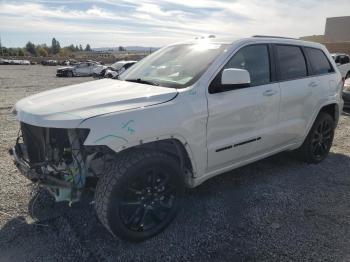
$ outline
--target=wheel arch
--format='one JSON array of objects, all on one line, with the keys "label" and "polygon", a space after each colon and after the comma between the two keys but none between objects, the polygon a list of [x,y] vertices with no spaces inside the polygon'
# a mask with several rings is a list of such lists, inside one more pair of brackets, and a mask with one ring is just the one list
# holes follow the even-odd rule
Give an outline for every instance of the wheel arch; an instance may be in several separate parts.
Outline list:
[{"label": "wheel arch", "polygon": [[147,141],[139,141],[139,144],[128,144],[123,146],[121,150],[117,150],[110,148],[116,156],[127,153],[134,150],[146,150],[159,151],[167,154],[177,159],[179,163],[184,174],[185,183],[189,187],[193,187],[193,183],[194,175],[197,171],[196,165],[194,159],[192,151],[189,144],[187,142],[182,136],[168,136],[158,137],[151,139],[147,139]]},{"label": "wheel arch", "polygon": [[329,103],[331,104],[327,104],[323,106],[322,106],[317,115],[321,112],[323,112],[327,113],[332,116],[333,119],[335,123],[336,126],[338,122],[340,114],[339,110],[339,105],[336,103]]},{"label": "wheel arch", "polygon": [[308,125],[304,137],[301,141],[302,142],[304,142],[312,127],[317,117],[320,113],[321,112],[325,112],[331,115],[334,120],[335,124],[335,126],[337,126],[339,119],[340,113],[340,109],[339,104],[335,101],[331,101],[327,103],[326,103],[319,107],[319,109],[315,111],[315,113],[312,118],[312,119]]}]

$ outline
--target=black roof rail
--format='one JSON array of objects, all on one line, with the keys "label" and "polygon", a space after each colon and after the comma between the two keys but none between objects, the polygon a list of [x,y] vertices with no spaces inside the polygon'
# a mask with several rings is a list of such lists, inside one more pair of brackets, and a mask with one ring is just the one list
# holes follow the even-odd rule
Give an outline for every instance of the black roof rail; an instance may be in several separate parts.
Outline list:
[{"label": "black roof rail", "polygon": [[275,36],[259,35],[255,35],[251,37],[264,38],[272,38],[285,39],[300,40],[300,39],[293,38],[287,37]]}]

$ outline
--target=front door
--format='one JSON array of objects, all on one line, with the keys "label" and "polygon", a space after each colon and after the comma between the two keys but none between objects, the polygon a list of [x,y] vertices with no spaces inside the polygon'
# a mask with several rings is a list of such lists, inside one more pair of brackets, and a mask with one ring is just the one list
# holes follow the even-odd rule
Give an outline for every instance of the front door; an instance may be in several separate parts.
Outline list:
[{"label": "front door", "polygon": [[[208,109],[209,113],[207,127],[208,168],[208,172],[235,162],[246,160],[271,149],[275,147],[274,136],[279,111],[280,93],[279,84],[271,82],[271,70],[269,46],[264,44],[245,46],[233,55],[233,56],[216,77],[210,85],[219,85],[215,88],[209,87],[216,92],[208,92]],[[220,89],[221,77],[222,70],[227,68],[234,68],[245,69],[250,73],[251,81],[250,87],[231,89]]]}]

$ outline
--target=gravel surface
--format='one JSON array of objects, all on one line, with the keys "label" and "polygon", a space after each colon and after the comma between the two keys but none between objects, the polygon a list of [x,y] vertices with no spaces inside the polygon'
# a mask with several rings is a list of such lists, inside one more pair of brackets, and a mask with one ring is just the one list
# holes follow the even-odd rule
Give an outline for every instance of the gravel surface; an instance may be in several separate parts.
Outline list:
[{"label": "gravel surface", "polygon": [[9,112],[13,104],[22,97],[48,89],[90,80],[92,78],[55,78],[56,67],[45,67],[39,66],[0,66],[0,256],[0,261],[224,261],[248,260],[271,261],[311,260],[350,261],[350,145],[350,116],[345,113],[340,119],[331,153],[325,161],[318,165],[309,165],[298,162],[287,153],[280,154],[214,178],[187,193],[187,204],[169,228],[154,238],[138,244],[129,243],[112,237],[99,223],[90,202],[91,196],[87,196],[86,200],[70,207],[63,203],[56,204],[44,193],[35,194],[29,182],[19,174],[7,152],[14,142],[18,131],[18,125]]}]

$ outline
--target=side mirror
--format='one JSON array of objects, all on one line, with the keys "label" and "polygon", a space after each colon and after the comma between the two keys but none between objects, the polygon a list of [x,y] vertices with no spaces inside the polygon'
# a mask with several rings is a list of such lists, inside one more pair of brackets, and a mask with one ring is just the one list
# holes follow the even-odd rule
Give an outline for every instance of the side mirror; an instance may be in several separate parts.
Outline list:
[{"label": "side mirror", "polygon": [[250,85],[251,81],[249,72],[247,70],[241,69],[231,68],[227,68],[229,69],[224,69],[223,73],[222,71],[221,84],[224,85],[231,85],[246,86],[246,87]]}]

